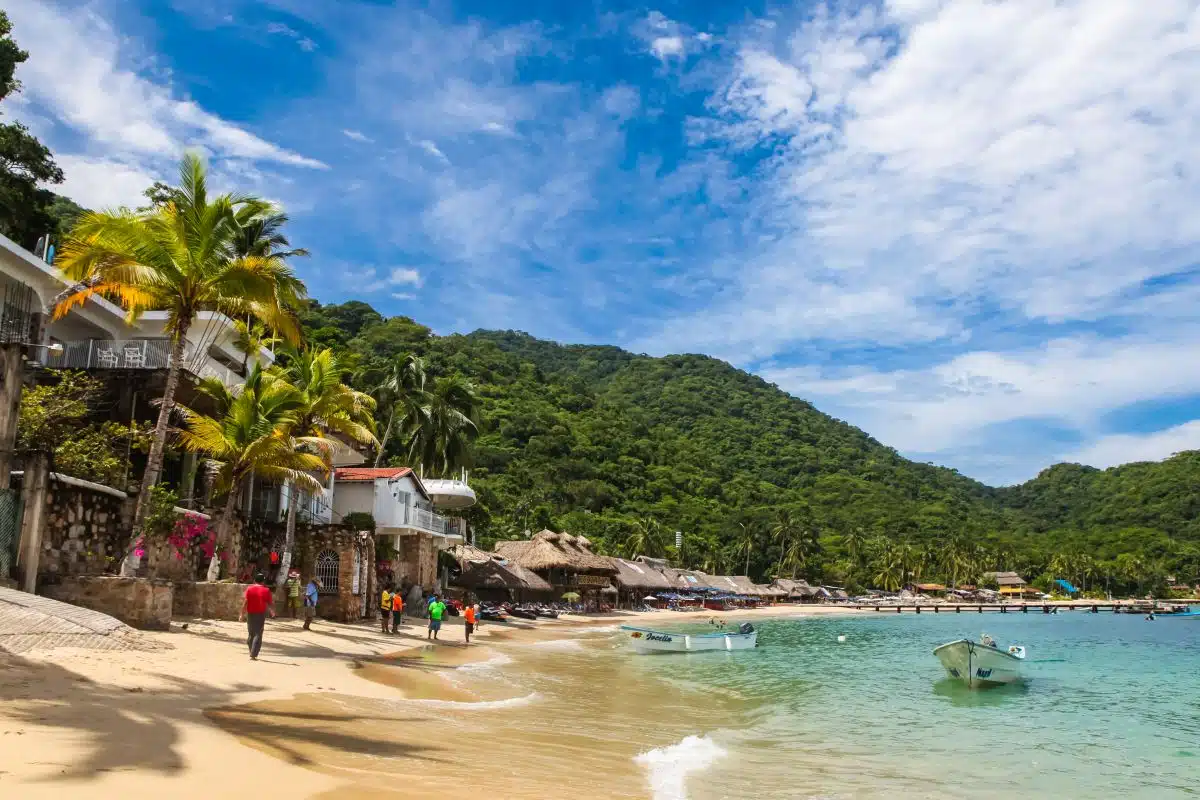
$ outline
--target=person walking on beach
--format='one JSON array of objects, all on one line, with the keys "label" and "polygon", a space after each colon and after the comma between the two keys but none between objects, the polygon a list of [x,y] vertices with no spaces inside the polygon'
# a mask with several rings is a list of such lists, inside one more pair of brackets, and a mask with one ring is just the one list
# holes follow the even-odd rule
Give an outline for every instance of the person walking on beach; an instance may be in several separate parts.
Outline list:
[{"label": "person walking on beach", "polygon": [[399,626],[403,624],[403,620],[404,602],[402,593],[398,589],[392,596],[392,633],[397,634]]},{"label": "person walking on beach", "polygon": [[300,606],[300,572],[290,571],[285,584],[287,602],[286,605],[290,619],[296,619]]},{"label": "person walking on beach", "polygon": [[319,596],[319,591],[320,583],[314,575],[310,580],[305,589],[304,602],[304,620],[303,630],[309,630],[317,608]]},{"label": "person walking on beach", "polygon": [[472,604],[468,603],[464,608],[465,632],[465,642],[469,645],[471,635],[473,634],[476,624],[476,607]]},{"label": "person walking on beach", "polygon": [[255,583],[246,589],[239,619],[247,622],[248,636],[247,643],[251,660],[256,660],[261,648],[266,617],[268,612],[273,619],[275,614],[272,591],[265,585],[266,577],[262,572],[255,574]]},{"label": "person walking on beach", "polygon": [[444,604],[435,593],[429,606],[429,625],[427,635],[427,639],[431,638],[436,641],[440,630],[442,618],[446,608]]},{"label": "person walking on beach", "polygon": [[382,632],[385,634],[389,633],[389,622],[392,616],[392,594],[387,586],[382,590],[380,602],[380,612]]}]

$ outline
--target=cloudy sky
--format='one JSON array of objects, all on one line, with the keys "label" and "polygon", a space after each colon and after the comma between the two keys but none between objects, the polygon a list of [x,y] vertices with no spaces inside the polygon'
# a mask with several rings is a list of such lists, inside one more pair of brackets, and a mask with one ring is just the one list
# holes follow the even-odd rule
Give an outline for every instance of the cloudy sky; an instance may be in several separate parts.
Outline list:
[{"label": "cloudy sky", "polygon": [[32,56],[19,73],[25,92],[0,110],[25,122],[54,149],[67,176],[63,191],[90,208],[137,202],[151,180],[170,177],[184,148],[204,151],[219,181],[277,199],[294,214],[293,241],[314,251],[301,270],[320,301],[367,300],[386,313],[409,315],[441,332],[510,327],[561,341],[614,343],[646,353],[705,352],[755,372],[915,458],[949,465],[991,484],[1020,482],[1060,459],[1104,466],[1200,447],[1200,209],[1200,11],[1193,0],[888,0],[819,3],[486,1],[409,4],[366,0],[6,0],[16,39]]}]

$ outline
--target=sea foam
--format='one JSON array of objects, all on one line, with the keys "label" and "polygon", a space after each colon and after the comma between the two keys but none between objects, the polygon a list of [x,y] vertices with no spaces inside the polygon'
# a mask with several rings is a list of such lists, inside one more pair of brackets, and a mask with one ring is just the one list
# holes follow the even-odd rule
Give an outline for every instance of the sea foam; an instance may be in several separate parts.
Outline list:
[{"label": "sea foam", "polygon": [[500,700],[476,702],[424,699],[402,701],[407,704],[467,711],[490,710],[518,707],[530,704],[541,699],[541,695],[537,692],[533,692],[523,696]]},{"label": "sea foam", "polygon": [[583,650],[583,639],[552,639],[543,641],[531,643],[527,646],[544,650],[565,651],[579,651]]},{"label": "sea foam", "polygon": [[686,800],[686,780],[689,775],[704,770],[726,755],[727,751],[707,736],[692,735],[673,745],[648,751],[636,756],[634,760],[646,769],[653,800]]},{"label": "sea foam", "polygon": [[465,664],[456,669],[460,672],[468,672],[482,670],[495,669],[512,663],[513,659],[505,654],[501,653],[482,661]]}]

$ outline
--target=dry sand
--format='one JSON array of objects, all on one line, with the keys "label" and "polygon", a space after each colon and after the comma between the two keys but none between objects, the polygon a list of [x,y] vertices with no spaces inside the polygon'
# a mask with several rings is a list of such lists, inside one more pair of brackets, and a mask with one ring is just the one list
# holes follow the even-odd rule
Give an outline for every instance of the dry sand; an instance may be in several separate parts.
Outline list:
[{"label": "dry sand", "polygon": [[[663,611],[632,615],[618,614],[508,625],[482,624],[477,644],[463,648],[461,620],[448,621],[435,660],[428,658],[424,628],[410,623],[398,636],[383,635],[377,627],[316,622],[310,632],[293,620],[268,621],[262,656],[254,663],[246,656],[244,624],[215,621],[189,621],[186,629],[175,623],[170,632],[145,634],[167,646],[149,651],[105,652],[63,648],[0,657],[0,796],[13,797],[230,798],[263,792],[290,798],[339,796],[346,778],[322,773],[306,755],[304,744],[373,757],[405,756],[413,753],[390,753],[371,732],[392,721],[385,715],[363,717],[361,727],[325,724],[329,712],[307,713],[305,699],[353,696],[368,699],[461,699],[437,671],[487,655],[486,643],[558,637],[575,625],[607,625],[634,620],[640,625],[686,621],[711,615]],[[784,606],[718,614],[724,620],[857,612],[832,606]],[[454,797],[454,748],[431,743],[424,754],[432,774],[446,778],[444,797]]]}]

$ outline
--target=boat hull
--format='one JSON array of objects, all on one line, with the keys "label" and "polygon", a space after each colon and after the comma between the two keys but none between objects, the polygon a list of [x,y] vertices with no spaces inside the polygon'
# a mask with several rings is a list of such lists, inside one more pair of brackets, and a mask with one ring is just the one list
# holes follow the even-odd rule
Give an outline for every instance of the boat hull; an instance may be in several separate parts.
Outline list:
[{"label": "boat hull", "polygon": [[637,653],[646,654],[744,650],[754,648],[757,642],[757,631],[746,633],[679,634],[622,626],[620,632],[628,646]]},{"label": "boat hull", "polygon": [[1021,679],[1022,659],[998,649],[964,639],[942,645],[933,651],[950,677],[960,680],[972,688],[1011,684]]}]

